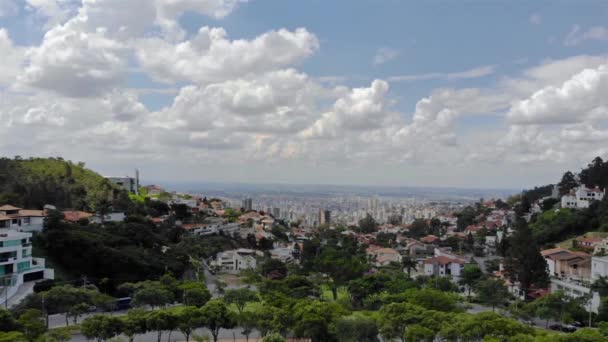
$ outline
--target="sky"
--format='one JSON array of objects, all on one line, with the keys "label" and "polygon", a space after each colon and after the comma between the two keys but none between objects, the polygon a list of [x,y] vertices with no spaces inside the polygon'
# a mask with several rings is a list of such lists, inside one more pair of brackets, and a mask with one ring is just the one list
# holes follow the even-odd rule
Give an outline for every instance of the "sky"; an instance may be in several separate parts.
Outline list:
[{"label": "sky", "polygon": [[489,188],[521,188],[558,181],[565,170],[578,171],[596,156],[608,158],[608,1],[515,1],[277,0],[0,0],[0,156],[58,156],[83,163],[105,175],[127,175],[139,167],[144,181],[384,185]]}]

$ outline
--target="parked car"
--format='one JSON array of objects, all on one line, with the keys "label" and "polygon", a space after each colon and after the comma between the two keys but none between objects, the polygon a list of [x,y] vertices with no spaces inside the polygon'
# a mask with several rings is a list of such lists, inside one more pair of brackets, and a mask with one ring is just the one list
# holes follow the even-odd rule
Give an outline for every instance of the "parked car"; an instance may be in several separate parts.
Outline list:
[{"label": "parked car", "polygon": [[571,333],[575,332],[578,328],[576,326],[572,325],[565,325],[557,324],[553,324],[549,326],[549,329],[564,332]]}]

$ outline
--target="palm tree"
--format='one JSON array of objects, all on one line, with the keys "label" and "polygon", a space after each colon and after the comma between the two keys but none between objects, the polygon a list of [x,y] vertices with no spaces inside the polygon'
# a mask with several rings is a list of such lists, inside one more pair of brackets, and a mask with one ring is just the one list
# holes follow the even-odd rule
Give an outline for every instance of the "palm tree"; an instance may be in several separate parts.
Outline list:
[{"label": "palm tree", "polygon": [[409,277],[410,277],[412,269],[416,271],[417,271],[417,264],[416,260],[409,255],[407,255],[402,258],[401,265],[406,269],[408,276]]}]

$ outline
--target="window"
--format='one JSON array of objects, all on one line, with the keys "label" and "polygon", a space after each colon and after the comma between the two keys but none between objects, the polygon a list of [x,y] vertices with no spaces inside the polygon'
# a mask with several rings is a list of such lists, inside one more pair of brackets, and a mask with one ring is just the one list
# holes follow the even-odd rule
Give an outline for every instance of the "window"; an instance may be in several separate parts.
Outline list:
[{"label": "window", "polygon": [[24,261],[26,262],[21,262],[17,264],[17,266],[18,272],[22,272],[30,268],[30,261]]}]

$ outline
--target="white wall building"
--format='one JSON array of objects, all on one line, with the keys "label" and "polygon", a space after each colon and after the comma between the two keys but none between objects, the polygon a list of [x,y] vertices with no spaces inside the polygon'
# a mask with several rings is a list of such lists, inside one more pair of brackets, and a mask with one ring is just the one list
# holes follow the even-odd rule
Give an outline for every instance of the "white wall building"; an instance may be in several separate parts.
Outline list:
[{"label": "white wall building", "polygon": [[608,275],[608,256],[594,256],[592,257],[591,268],[591,276],[593,282],[601,277],[607,277]]},{"label": "white wall building", "polygon": [[565,294],[571,297],[576,298],[582,297],[584,296],[590,299],[584,306],[587,310],[592,312],[597,313],[600,305],[600,295],[596,292],[592,292],[590,287],[581,282],[564,280],[553,277],[552,276],[550,285],[552,294],[556,291],[564,291]]},{"label": "white wall building", "polygon": [[569,194],[562,196],[561,200],[561,204],[562,208],[588,208],[591,203],[596,200],[600,201],[604,198],[605,192],[598,188],[590,189],[584,186],[579,187]]},{"label": "white wall building", "polygon": [[46,216],[45,212],[42,210],[28,210],[8,205],[0,206],[0,228],[8,228],[24,232],[42,231],[44,224],[44,220]]},{"label": "white wall building", "polygon": [[211,265],[216,267],[223,271],[231,273],[237,273],[242,270],[249,269],[255,269],[257,264],[255,259],[256,251],[249,249],[242,249],[232,250],[221,252],[216,255],[216,259],[211,262]]},{"label": "white wall building", "polygon": [[54,279],[54,270],[45,268],[45,259],[32,257],[32,253],[31,240],[32,234],[27,232],[21,232],[10,229],[0,229],[0,272],[1,300],[6,300],[13,296],[23,283],[44,279]]},{"label": "white wall building", "polygon": [[455,259],[444,256],[437,256],[424,260],[424,271],[426,275],[433,276],[451,276],[455,278],[459,278],[464,268],[464,262],[460,259]]},{"label": "white wall building", "polygon": [[129,192],[136,194],[138,194],[139,190],[139,181],[138,177],[132,177],[126,176],[124,177],[105,177],[107,180],[119,187]]}]

